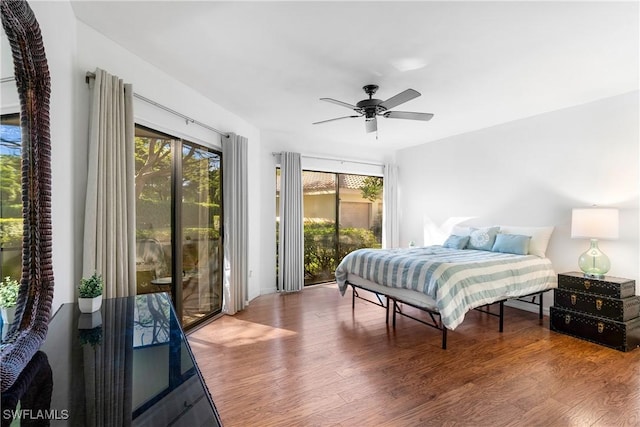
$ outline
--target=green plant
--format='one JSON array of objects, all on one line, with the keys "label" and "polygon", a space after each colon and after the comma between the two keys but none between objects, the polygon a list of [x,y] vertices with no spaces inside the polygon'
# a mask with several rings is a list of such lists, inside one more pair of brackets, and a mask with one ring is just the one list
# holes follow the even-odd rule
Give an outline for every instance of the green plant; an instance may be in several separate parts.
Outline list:
[{"label": "green plant", "polygon": [[92,329],[83,329],[79,331],[79,339],[81,345],[89,344],[93,347],[102,343],[102,337],[103,333],[102,330],[102,326],[99,326]]},{"label": "green plant", "polygon": [[80,298],[94,298],[102,294],[103,290],[103,281],[102,276],[95,272],[92,276],[88,278],[82,278],[80,282],[79,288],[79,294]]},{"label": "green plant", "polygon": [[5,308],[9,308],[15,306],[17,302],[20,284],[17,281],[7,276],[0,284],[0,307]]}]

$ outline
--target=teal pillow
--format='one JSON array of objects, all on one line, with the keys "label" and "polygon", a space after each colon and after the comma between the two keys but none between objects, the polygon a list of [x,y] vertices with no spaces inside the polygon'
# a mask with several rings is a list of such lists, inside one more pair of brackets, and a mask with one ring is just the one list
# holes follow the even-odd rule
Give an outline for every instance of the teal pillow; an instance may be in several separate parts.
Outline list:
[{"label": "teal pillow", "polygon": [[511,234],[497,234],[492,251],[495,252],[509,253],[521,255],[527,255],[529,252],[529,246],[531,238],[530,236]]},{"label": "teal pillow", "polygon": [[470,230],[469,241],[466,248],[468,249],[472,249],[490,251],[492,250],[495,240],[499,230],[499,227],[489,227],[485,228],[471,228]]},{"label": "teal pillow", "polygon": [[443,244],[442,246],[446,248],[457,249],[464,249],[467,244],[469,240],[469,236],[464,236],[450,235],[447,239]]}]

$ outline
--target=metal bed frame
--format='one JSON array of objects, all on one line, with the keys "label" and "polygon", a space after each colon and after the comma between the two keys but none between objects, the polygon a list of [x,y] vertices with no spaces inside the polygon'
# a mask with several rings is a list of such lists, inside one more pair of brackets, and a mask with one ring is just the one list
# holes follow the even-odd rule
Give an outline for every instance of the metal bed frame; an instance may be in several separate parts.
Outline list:
[{"label": "metal bed frame", "polygon": [[[442,331],[442,349],[447,349],[447,333],[448,329],[442,324],[440,313],[436,310],[418,306],[416,305],[388,295],[379,293],[347,281],[346,283],[352,287],[352,310],[355,310],[355,298],[386,308],[386,324],[389,324],[389,314],[390,302],[393,302],[393,329],[396,325],[396,314],[407,317],[428,326]],[[510,299],[519,301],[538,306],[539,308],[539,319],[543,319],[543,294],[550,289],[545,290],[514,298],[508,298],[489,304],[475,308],[476,310],[499,318],[499,332],[502,333],[504,324],[504,303]],[[424,312],[428,314],[430,318],[426,320],[415,317],[403,311],[399,303],[408,305]],[[375,301],[364,297],[358,294],[358,288],[372,293],[377,297]],[[499,307],[498,313],[490,311],[490,306],[498,303]],[[382,297],[386,297],[384,301]],[[535,300],[539,297],[538,301]]]}]

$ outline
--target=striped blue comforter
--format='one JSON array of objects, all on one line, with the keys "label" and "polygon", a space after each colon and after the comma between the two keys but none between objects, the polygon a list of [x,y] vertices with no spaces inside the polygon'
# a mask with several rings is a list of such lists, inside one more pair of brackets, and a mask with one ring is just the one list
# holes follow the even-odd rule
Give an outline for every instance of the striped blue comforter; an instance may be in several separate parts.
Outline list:
[{"label": "striped blue comforter", "polygon": [[337,267],[335,274],[340,291],[343,295],[347,287],[347,274],[353,274],[383,286],[410,289],[427,295],[435,300],[444,326],[451,330],[455,329],[464,319],[466,312],[480,306],[508,298],[521,296],[556,287],[557,279],[549,259],[530,255],[526,256],[475,250],[459,250],[444,248],[441,245],[408,249],[359,249],[348,254]]}]

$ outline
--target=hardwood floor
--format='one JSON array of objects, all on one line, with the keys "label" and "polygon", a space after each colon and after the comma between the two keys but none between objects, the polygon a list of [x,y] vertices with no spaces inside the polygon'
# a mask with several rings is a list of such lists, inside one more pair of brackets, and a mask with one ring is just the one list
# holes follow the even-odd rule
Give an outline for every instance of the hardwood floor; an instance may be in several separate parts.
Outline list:
[{"label": "hardwood floor", "polygon": [[549,331],[547,316],[541,323],[536,314],[506,307],[505,332],[499,334],[497,318],[478,312],[469,313],[462,325],[448,334],[448,350],[441,350],[440,332],[407,318],[398,318],[396,329],[385,325],[385,309],[357,300],[354,312],[351,308],[351,291],[341,297],[335,284],[308,287],[300,294],[260,296],[246,310],[234,316],[224,316],[190,334],[189,341],[225,426],[575,426],[640,426],[640,349],[624,353]]}]

